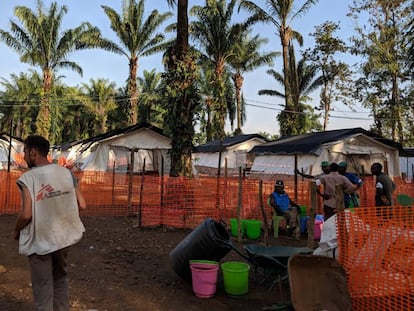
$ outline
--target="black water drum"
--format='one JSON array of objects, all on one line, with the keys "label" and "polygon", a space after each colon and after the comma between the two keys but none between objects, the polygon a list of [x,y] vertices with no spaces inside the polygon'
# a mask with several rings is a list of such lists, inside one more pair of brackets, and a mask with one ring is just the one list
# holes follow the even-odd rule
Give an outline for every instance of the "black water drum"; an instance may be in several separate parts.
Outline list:
[{"label": "black water drum", "polygon": [[189,261],[192,260],[203,260],[220,261],[231,249],[231,242],[229,233],[222,224],[210,218],[208,218],[197,227],[178,244],[176,246],[169,254],[170,263],[174,271],[183,279],[191,281],[191,271]]}]

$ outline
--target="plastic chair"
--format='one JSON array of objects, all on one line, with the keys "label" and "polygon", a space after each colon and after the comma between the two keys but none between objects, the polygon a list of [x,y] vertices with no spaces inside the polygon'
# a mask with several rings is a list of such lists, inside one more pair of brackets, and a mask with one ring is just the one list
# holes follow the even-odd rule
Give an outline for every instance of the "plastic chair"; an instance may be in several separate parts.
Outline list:
[{"label": "plastic chair", "polygon": [[[282,216],[278,216],[275,212],[273,215],[273,224],[274,234],[274,238],[278,238],[279,235],[280,223],[281,220],[286,220],[286,225],[288,224],[287,221],[286,217]],[[299,233],[300,235],[300,215],[298,212],[297,221],[297,227],[296,229]],[[270,203],[270,198],[268,198],[267,200],[267,204],[272,208],[273,211],[273,208]]]},{"label": "plastic chair", "polygon": [[275,213],[274,212],[273,219],[274,236],[276,238],[278,238],[279,235],[280,221],[285,219],[285,217],[283,216],[279,216]]}]

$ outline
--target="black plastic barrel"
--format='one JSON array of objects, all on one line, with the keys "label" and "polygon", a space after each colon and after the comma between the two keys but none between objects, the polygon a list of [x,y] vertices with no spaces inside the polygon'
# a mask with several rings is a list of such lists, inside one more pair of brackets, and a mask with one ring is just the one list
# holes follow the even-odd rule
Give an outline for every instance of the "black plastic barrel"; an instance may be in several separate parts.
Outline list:
[{"label": "black plastic barrel", "polygon": [[197,227],[178,244],[176,246],[169,254],[170,263],[174,271],[181,277],[186,280],[191,280],[191,271],[189,261],[192,260],[203,260],[220,261],[231,249],[231,245],[230,236],[226,228],[220,223],[210,218],[208,218]]}]

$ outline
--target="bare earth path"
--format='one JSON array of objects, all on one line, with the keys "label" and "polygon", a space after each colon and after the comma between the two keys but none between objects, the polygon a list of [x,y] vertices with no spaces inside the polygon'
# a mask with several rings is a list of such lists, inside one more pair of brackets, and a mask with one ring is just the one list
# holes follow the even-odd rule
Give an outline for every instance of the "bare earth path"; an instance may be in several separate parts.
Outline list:
[{"label": "bare earth path", "polygon": [[[193,294],[191,285],[177,276],[170,266],[167,255],[192,230],[168,230],[141,228],[136,227],[136,219],[117,217],[83,217],[86,231],[83,239],[70,250],[69,257],[69,280],[72,310],[117,310],[170,311],[183,310],[189,311],[238,310],[262,310],[262,307],[272,305],[281,301],[278,288],[268,291],[266,287],[253,280],[253,272],[250,272],[249,293],[241,298],[230,298],[224,291],[221,271],[219,274],[216,296],[209,299],[200,299]],[[10,236],[16,216],[0,215],[0,311],[19,311],[32,310],[33,302],[27,258],[18,254],[17,243]],[[276,239],[270,238],[272,244],[287,244],[295,246],[306,246],[306,240],[298,242],[282,238]],[[235,260],[246,261],[234,251],[230,251],[221,261]],[[260,243],[260,241],[246,241],[250,243]],[[238,248],[243,246],[235,243]]]}]

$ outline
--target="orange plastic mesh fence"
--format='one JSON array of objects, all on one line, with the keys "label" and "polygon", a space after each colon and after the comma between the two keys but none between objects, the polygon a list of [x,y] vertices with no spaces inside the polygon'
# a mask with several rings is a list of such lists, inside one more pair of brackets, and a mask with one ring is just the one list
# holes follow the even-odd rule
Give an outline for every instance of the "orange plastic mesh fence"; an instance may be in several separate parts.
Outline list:
[{"label": "orange plastic mesh fence", "polygon": [[[84,215],[97,216],[133,216],[140,220],[141,226],[165,226],[179,228],[194,228],[209,217],[229,223],[230,218],[236,217],[239,203],[239,192],[241,192],[241,205],[240,214],[243,219],[262,219],[261,201],[270,226],[271,222],[272,209],[267,203],[268,196],[273,190],[274,178],[262,182],[262,199],[259,195],[260,181],[249,178],[243,179],[240,187],[238,177],[224,178],[203,177],[191,179],[139,175],[117,174],[98,172],[76,172],[83,193],[87,202],[87,209],[80,212]],[[364,178],[365,184],[359,191],[362,206],[338,215],[338,233],[339,259],[346,271],[354,310],[414,310],[414,277],[414,213],[410,206],[399,206],[397,200],[394,207],[374,208],[375,187],[374,179],[370,176]],[[12,172],[0,171],[0,214],[16,214],[20,208],[20,196],[15,182],[22,172]],[[293,200],[297,194],[297,204],[307,207],[306,212],[310,212],[310,180],[299,180],[295,191],[293,176],[284,176],[285,188]],[[395,180],[397,187],[396,195],[403,194],[414,197],[414,185]],[[318,206],[314,208],[316,213],[322,213],[322,202],[318,196]]]},{"label": "orange plastic mesh fence", "polygon": [[414,211],[410,208],[399,206],[391,207],[376,207],[358,208],[353,211],[346,211],[338,215],[337,221],[338,228],[339,260],[344,267],[347,275],[349,289],[352,298],[353,310],[414,310]]}]

